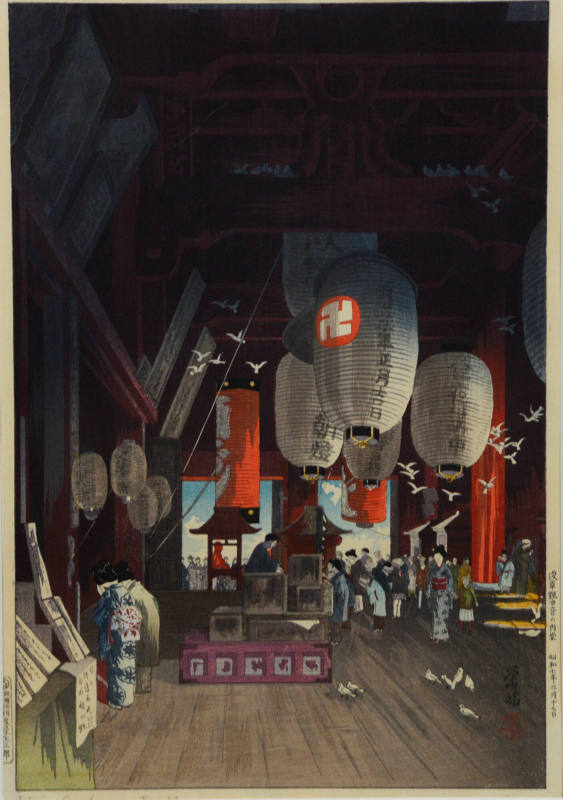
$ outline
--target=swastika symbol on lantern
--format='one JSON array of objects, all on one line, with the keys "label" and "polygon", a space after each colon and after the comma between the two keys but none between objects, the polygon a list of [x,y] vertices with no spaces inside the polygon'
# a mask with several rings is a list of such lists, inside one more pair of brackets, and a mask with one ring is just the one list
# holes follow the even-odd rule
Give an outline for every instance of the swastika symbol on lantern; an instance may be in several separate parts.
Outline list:
[{"label": "swastika symbol on lantern", "polygon": [[349,343],[354,340],[359,330],[361,321],[361,314],[357,301],[350,297],[338,296],[325,301],[317,312],[316,331],[318,341],[324,347],[339,347]]}]

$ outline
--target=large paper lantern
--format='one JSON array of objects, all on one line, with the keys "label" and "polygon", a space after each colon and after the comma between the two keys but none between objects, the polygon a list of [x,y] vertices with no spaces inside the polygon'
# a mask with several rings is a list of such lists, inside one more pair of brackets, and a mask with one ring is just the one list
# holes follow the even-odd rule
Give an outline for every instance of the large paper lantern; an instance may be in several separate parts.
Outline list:
[{"label": "large paper lantern", "polygon": [[362,447],[377,440],[380,434],[395,426],[402,417],[411,396],[418,355],[417,294],[416,286],[409,277],[383,254],[342,257],[321,276],[318,289],[316,322],[313,349],[316,386],[322,410],[333,425],[344,432],[345,438]]},{"label": "large paper lantern", "polygon": [[293,317],[298,315],[315,301],[315,280],[335,259],[347,254],[362,252],[378,252],[378,238],[376,233],[326,233],[285,233],[283,240],[283,283],[287,305]]},{"label": "large paper lantern", "polygon": [[146,485],[156,494],[158,505],[158,513],[159,519],[163,519],[168,516],[171,510],[171,503],[172,495],[169,483],[165,477],[159,475],[155,475],[147,478]]},{"label": "large paper lantern", "polygon": [[342,471],[341,514],[344,520],[355,523],[360,528],[370,527],[377,523],[385,521],[386,517],[387,481],[383,481],[379,486],[366,485],[363,480],[355,478],[344,465]]},{"label": "large paper lantern", "polygon": [[522,298],[522,315],[524,338],[526,351],[536,375],[545,383],[546,345],[546,218],[540,221],[531,234],[526,247],[524,256]]},{"label": "large paper lantern", "polygon": [[73,463],[71,473],[71,486],[75,504],[84,511],[86,517],[91,520],[96,518],[105,504],[108,490],[108,479],[106,466],[102,457],[94,452],[83,452]]},{"label": "large paper lantern", "polygon": [[325,474],[327,468],[335,462],[341,450],[343,434],[329,423],[321,410],[315,386],[313,366],[297,359],[289,352],[281,360],[277,368],[274,405],[276,437],[277,444],[283,456],[291,463],[299,468],[301,477],[313,481]]},{"label": "large paper lantern", "polygon": [[146,483],[147,469],[147,463],[143,449],[132,440],[124,440],[112,453],[110,466],[111,486],[115,494],[127,503],[137,496]]},{"label": "large paper lantern", "polygon": [[347,466],[354,477],[365,481],[367,485],[376,486],[392,474],[400,454],[402,424],[402,420],[392,428],[381,435],[378,442],[373,446],[362,448],[357,447],[350,441],[345,442],[343,446],[343,453]]},{"label": "large paper lantern", "polygon": [[464,352],[443,352],[427,358],[417,369],[411,407],[411,429],[412,441],[419,456],[430,466],[434,468],[439,476],[451,481],[462,475],[464,467],[469,467],[478,460],[486,446],[491,425],[493,406],[493,388],[491,374],[485,363],[474,355]]},{"label": "large paper lantern", "polygon": [[257,382],[253,379],[240,379],[232,378],[221,384],[216,405],[216,508],[238,508],[245,519],[249,522],[259,522],[260,470],[260,420],[259,416],[260,396]]},{"label": "large paper lantern", "polygon": [[300,313],[292,320],[288,324],[284,330],[282,337],[283,344],[290,353],[300,360],[308,364],[313,364],[313,341],[315,325],[316,311],[315,305],[312,305]]},{"label": "large paper lantern", "polygon": [[158,518],[158,500],[156,495],[150,487],[146,484],[140,491],[128,504],[128,513],[130,521],[133,527],[146,535],[156,523]]}]

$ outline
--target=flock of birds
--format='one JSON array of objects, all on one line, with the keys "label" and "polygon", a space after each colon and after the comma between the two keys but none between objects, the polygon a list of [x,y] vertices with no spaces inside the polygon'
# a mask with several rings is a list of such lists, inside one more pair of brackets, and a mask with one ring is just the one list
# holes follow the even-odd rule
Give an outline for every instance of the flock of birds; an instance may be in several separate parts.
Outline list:
[{"label": "flock of birds", "polygon": [[[223,358],[222,351],[216,358],[209,358],[213,355],[213,351],[202,352],[194,348],[192,352],[197,357],[197,364],[189,365],[188,370],[190,375],[195,375],[202,372],[209,365],[224,365],[227,363]],[[224,299],[211,301],[211,304],[219,306],[223,311],[228,309],[237,315],[240,303],[240,299],[230,301],[229,297]],[[244,337],[244,332],[242,328],[238,333],[228,332],[224,335],[241,345],[246,344]],[[254,373],[258,374],[262,368],[268,364],[266,360],[259,363],[248,361],[244,362],[250,366]]]},{"label": "flock of birds", "polygon": [[[450,691],[454,691],[459,683],[460,684],[464,676],[464,671],[462,667],[459,667],[452,680],[445,673],[440,678],[432,673],[428,667],[424,676],[426,680],[434,684],[440,685],[448,687]],[[463,716],[477,719],[481,718],[461,702],[458,706],[460,712]],[[469,674],[465,673],[465,677],[464,686],[471,692],[475,693],[475,683]]]}]

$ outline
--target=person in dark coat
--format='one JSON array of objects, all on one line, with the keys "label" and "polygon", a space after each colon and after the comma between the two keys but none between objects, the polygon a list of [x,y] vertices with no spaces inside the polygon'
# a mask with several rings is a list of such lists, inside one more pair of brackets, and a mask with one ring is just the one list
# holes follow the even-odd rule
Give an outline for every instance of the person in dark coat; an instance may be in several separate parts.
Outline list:
[{"label": "person in dark coat", "polygon": [[327,575],[333,587],[333,613],[328,619],[330,631],[329,635],[331,644],[340,644],[342,623],[348,621],[349,607],[349,584],[345,574],[345,566],[344,562],[338,559],[331,559],[328,566]]},{"label": "person in dark coat", "polygon": [[528,539],[522,539],[515,548],[512,560],[515,570],[513,586],[514,593],[518,595],[523,595],[527,594],[528,588],[528,582],[532,560],[532,552],[531,541]]},{"label": "person in dark coat", "polygon": [[266,535],[265,540],[257,545],[254,549],[245,568],[245,573],[273,573],[280,570],[278,562],[271,556],[271,551],[279,540],[277,534],[270,533]]}]

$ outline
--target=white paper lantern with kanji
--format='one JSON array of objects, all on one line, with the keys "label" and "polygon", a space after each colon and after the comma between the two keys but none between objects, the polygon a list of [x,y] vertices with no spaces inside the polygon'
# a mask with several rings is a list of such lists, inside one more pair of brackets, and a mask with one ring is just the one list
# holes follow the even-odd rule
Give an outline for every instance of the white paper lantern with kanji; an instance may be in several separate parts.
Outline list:
[{"label": "white paper lantern with kanji", "polygon": [[484,362],[473,354],[459,351],[440,353],[427,358],[417,369],[411,407],[411,434],[413,444],[419,456],[441,476],[450,482],[463,475],[463,468],[469,467],[479,459],[487,444],[493,414],[493,386],[490,371]]},{"label": "white paper lantern with kanji", "polygon": [[342,452],[349,470],[355,478],[363,480],[368,485],[376,486],[391,475],[395,467],[400,454],[402,426],[402,419],[395,426],[381,435],[378,442],[373,446],[362,448],[356,446],[349,440],[344,442]]},{"label": "white paper lantern with kanji", "polygon": [[71,482],[72,492],[75,504],[84,511],[86,517],[91,520],[96,518],[105,504],[108,491],[108,479],[106,466],[102,457],[97,453],[88,451],[81,454],[73,463],[71,473]]},{"label": "white paper lantern with kanji", "polygon": [[141,447],[132,440],[125,440],[113,451],[110,465],[111,487],[115,494],[127,503],[137,496],[145,484],[147,475],[147,464],[145,455]]},{"label": "white paper lantern with kanji", "polygon": [[158,513],[159,519],[164,519],[169,515],[171,508],[172,493],[168,481],[164,476],[154,475],[147,479],[146,484],[156,495],[158,503]]},{"label": "white paper lantern with kanji", "polygon": [[352,253],[367,252],[376,253],[378,248],[378,237],[376,233],[342,233],[328,232],[314,233],[306,232],[304,233],[285,233],[283,239],[283,283],[287,305],[292,315],[297,316],[315,301],[315,280],[337,258]]},{"label": "white paper lantern with kanji", "polygon": [[417,290],[413,281],[386,256],[365,254],[340,258],[320,277],[317,298],[317,311],[313,349],[316,386],[322,410],[333,425],[344,432],[346,438],[361,447],[376,442],[380,435],[396,425],[402,417],[411,396],[418,355]]},{"label": "white paper lantern with kanji", "polygon": [[522,315],[525,349],[536,374],[545,384],[546,374],[546,218],[537,224],[530,236],[524,254],[522,297]]},{"label": "white paper lantern with kanji", "polygon": [[315,386],[313,367],[301,361],[288,352],[281,360],[277,368],[274,405],[276,437],[277,444],[283,456],[291,463],[299,468],[301,477],[313,481],[325,474],[326,468],[332,465],[339,456],[342,445],[342,432],[330,425],[320,408]]},{"label": "white paper lantern with kanji", "polygon": [[155,524],[158,518],[158,500],[156,495],[152,489],[146,484],[140,491],[128,504],[128,513],[130,521],[133,527],[142,533],[147,534]]}]

